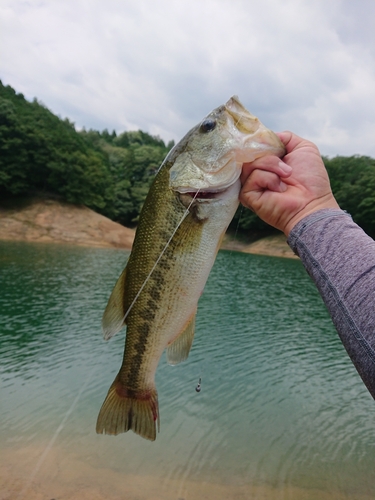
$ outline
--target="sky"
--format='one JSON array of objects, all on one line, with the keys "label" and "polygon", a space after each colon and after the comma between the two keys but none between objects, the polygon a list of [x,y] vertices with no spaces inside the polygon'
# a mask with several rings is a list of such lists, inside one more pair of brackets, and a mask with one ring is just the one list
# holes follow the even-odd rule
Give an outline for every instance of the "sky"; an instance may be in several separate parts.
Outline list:
[{"label": "sky", "polygon": [[322,154],[327,156],[360,154],[375,157],[375,0],[32,0],[0,0],[0,80],[31,100],[35,97],[56,114],[73,122],[77,128],[122,132],[140,129],[167,141],[181,139],[185,133],[213,109],[224,103],[233,95],[238,95],[243,104],[268,127],[276,131],[290,130],[316,143]]}]

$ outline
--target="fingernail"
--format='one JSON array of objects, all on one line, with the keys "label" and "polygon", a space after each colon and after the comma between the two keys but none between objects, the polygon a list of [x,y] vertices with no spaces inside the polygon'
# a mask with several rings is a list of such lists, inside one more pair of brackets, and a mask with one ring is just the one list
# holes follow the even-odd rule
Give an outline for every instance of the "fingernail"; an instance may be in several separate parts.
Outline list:
[{"label": "fingernail", "polygon": [[279,185],[280,188],[280,192],[285,192],[287,189],[287,185],[283,182],[281,181]]},{"label": "fingernail", "polygon": [[282,161],[279,161],[278,165],[285,174],[290,174],[292,171],[292,167]]}]

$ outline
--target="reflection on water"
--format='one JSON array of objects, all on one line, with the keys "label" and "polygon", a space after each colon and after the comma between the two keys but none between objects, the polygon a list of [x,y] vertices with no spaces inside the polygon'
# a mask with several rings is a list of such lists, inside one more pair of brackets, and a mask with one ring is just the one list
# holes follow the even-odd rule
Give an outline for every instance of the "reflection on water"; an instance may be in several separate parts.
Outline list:
[{"label": "reflection on water", "polygon": [[[323,499],[369,499],[375,496],[374,478],[375,452],[374,403],[360,381],[339,340],[318,293],[298,261],[226,252],[220,252],[199,305],[194,344],[188,360],[172,368],[162,358],[157,375],[162,430],[153,444],[131,433],[114,437],[95,434],[96,417],[107,390],[121,363],[125,335],[121,332],[107,344],[102,339],[100,329],[101,315],[112,288],[128,256],[124,251],[15,243],[0,243],[0,346],[1,364],[0,481],[4,486],[0,498],[14,498],[28,485],[26,498],[155,499]],[[49,445],[47,458],[35,472],[36,465]],[[194,389],[202,377],[202,391],[198,394]]]}]

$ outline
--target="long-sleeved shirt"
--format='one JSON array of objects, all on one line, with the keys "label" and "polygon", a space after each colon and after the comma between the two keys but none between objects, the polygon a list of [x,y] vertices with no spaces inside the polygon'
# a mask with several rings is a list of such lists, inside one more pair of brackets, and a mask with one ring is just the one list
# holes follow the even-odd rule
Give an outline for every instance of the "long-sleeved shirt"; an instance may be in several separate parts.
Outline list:
[{"label": "long-sleeved shirt", "polygon": [[289,235],[288,244],[299,257],[316,285],[326,305],[343,344],[362,379],[371,394],[375,400],[375,241],[371,238],[356,224],[345,211],[331,209],[324,209],[311,214],[296,224]]}]

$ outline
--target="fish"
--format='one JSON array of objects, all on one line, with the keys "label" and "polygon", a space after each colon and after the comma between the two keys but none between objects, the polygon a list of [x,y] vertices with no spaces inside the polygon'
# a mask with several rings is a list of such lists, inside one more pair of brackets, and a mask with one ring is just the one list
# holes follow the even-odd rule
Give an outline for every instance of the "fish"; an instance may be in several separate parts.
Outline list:
[{"label": "fish", "polygon": [[115,285],[103,314],[102,325],[104,338],[108,340],[126,325],[126,339],[122,365],[104,400],[97,419],[96,433],[116,435],[130,430],[148,440],[156,440],[156,427],[160,433],[160,420],[155,375],[160,358],[165,349],[168,364],[174,365],[184,361],[188,356],[193,342],[198,301],[204,288],[224,235],[239,205],[240,179],[242,165],[265,155],[284,156],[285,149],[279,138],[244,107],[237,96],[233,96],[223,105],[216,108],[187,133],[166,156],[154,179],[142,208],[131,253],[126,266]]}]

